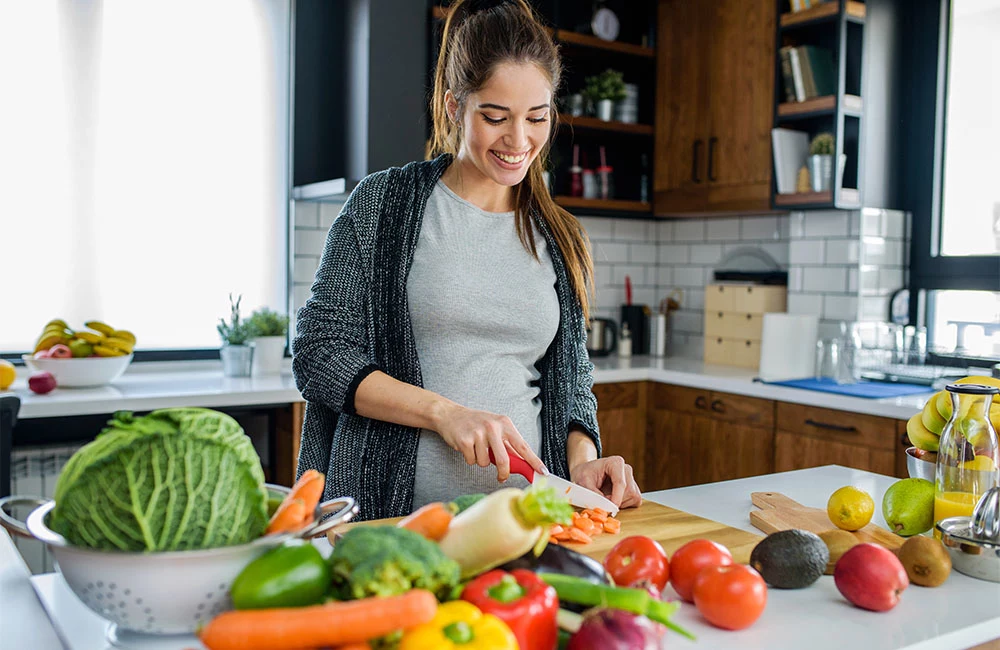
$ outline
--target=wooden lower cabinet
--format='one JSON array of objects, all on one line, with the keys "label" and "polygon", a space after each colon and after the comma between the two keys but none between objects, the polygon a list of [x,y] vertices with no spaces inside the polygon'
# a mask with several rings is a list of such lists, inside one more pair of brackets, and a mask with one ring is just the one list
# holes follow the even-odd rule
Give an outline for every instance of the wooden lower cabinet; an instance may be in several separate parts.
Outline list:
[{"label": "wooden lower cabinet", "polygon": [[775,434],[774,469],[778,472],[835,464],[891,476],[895,475],[895,459],[893,450],[876,449],[816,438],[790,432],[778,430]]},{"label": "wooden lower cabinet", "polygon": [[593,391],[598,401],[598,411],[597,416],[601,434],[602,456],[622,456],[633,468],[633,472],[640,489],[647,490],[645,483],[645,475],[646,407],[648,382],[625,382],[621,383],[598,384],[593,387]]}]

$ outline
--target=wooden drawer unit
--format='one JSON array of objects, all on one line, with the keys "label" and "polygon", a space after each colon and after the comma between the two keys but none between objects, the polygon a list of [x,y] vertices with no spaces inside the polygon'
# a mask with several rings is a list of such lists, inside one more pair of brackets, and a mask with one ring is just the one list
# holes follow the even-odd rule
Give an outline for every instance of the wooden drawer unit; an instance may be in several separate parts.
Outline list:
[{"label": "wooden drawer unit", "polygon": [[705,297],[705,311],[728,311],[758,313],[781,312],[786,311],[787,295],[786,286],[769,286],[738,284],[714,283],[706,286]]},{"label": "wooden drawer unit", "polygon": [[652,397],[651,409],[675,411],[695,415],[706,415],[716,420],[729,421],[758,427],[771,428],[774,424],[774,402],[766,400],[720,392],[671,385],[655,384]]},{"label": "wooden drawer unit", "polygon": [[705,337],[721,337],[725,338],[761,340],[763,315],[750,313],[717,311],[705,313]]},{"label": "wooden drawer unit", "polygon": [[779,402],[777,408],[777,428],[786,432],[834,441],[851,445],[895,451],[897,443],[897,421],[893,419],[836,410]]},{"label": "wooden drawer unit", "polygon": [[762,332],[763,314],[771,312],[782,312],[786,310],[787,292],[786,287],[719,283],[706,286],[705,308],[705,327],[704,359],[706,363],[728,365],[755,369],[759,367]]},{"label": "wooden drawer unit", "polygon": [[710,337],[706,335],[704,342],[704,362],[710,364],[727,365],[755,369],[759,367],[760,351],[760,340]]}]

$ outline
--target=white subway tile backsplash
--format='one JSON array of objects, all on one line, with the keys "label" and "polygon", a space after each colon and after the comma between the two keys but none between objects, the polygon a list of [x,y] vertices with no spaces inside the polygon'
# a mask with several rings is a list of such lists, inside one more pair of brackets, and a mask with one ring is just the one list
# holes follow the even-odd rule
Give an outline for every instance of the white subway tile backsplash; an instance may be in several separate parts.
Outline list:
[{"label": "white subway tile backsplash", "polygon": [[686,346],[677,356],[692,358],[702,358],[704,349],[704,337],[701,335],[695,335],[689,334],[686,338]]},{"label": "white subway tile backsplash", "polygon": [[320,216],[320,227],[324,230],[328,230],[339,215],[345,202],[322,202],[320,205],[319,218]]},{"label": "white subway tile backsplash", "polygon": [[870,294],[878,291],[879,287],[879,266],[861,266],[859,272],[859,289],[862,294]]},{"label": "white subway tile backsplash", "polygon": [[887,229],[883,216],[883,211],[878,209],[866,208],[861,211],[861,234],[866,237],[870,236],[879,237],[885,237],[887,233]]},{"label": "white subway tile backsplash", "polygon": [[848,292],[856,294],[859,290],[859,268],[849,268],[848,271]]},{"label": "white subway tile backsplash", "polygon": [[886,227],[886,236],[893,239],[903,239],[907,237],[906,232],[906,228],[907,216],[905,212],[894,210],[883,210],[883,216]]},{"label": "white subway tile backsplash", "polygon": [[641,241],[646,241],[648,237],[646,221],[618,219],[614,225],[614,236],[616,240]]},{"label": "white subway tile backsplash", "polygon": [[846,293],[847,289],[847,269],[835,267],[805,267],[803,277],[803,289],[808,292],[825,292]]},{"label": "white subway tile backsplash", "polygon": [[682,306],[684,309],[702,311],[704,309],[705,299],[705,289],[689,289],[684,291],[680,301]]},{"label": "white subway tile backsplash", "polygon": [[319,258],[314,256],[307,256],[297,255],[294,257],[293,270],[293,284],[307,284],[311,285],[314,280],[316,271],[319,263]]},{"label": "white subway tile backsplash", "polygon": [[832,210],[816,211],[806,213],[805,222],[805,237],[810,238],[845,237],[849,235],[849,218],[847,212]]},{"label": "white subway tile backsplash", "polygon": [[297,313],[304,305],[311,295],[311,289],[310,285],[302,284],[293,285],[293,314]]},{"label": "white subway tile backsplash", "polygon": [[704,272],[702,267],[683,266],[674,268],[673,279],[675,285],[682,287],[702,288],[705,284]]},{"label": "white subway tile backsplash", "polygon": [[889,316],[888,310],[889,306],[889,296],[872,296],[860,298],[859,319],[863,321],[884,321],[888,320]]},{"label": "white subway tile backsplash", "polygon": [[701,242],[705,240],[705,220],[699,219],[686,219],[674,221],[674,242]]},{"label": "white subway tile backsplash", "polygon": [[595,262],[623,263],[628,262],[628,245],[624,243],[612,242],[594,242],[594,250],[593,254]]},{"label": "white subway tile backsplash", "polygon": [[659,247],[659,264],[669,264],[673,265],[686,264],[690,262],[690,246],[682,244],[661,244]]},{"label": "white subway tile backsplash", "polygon": [[614,220],[610,218],[600,217],[582,217],[580,220],[589,237],[593,241],[605,241],[613,239],[613,234]]},{"label": "white subway tile backsplash", "polygon": [[701,334],[704,330],[704,316],[703,312],[691,310],[682,310],[675,311],[672,315],[672,324],[675,330],[680,332]]},{"label": "white subway tile backsplash", "polygon": [[714,267],[705,267],[703,271],[703,278],[704,286],[715,282],[714,273]]},{"label": "white subway tile backsplash", "polygon": [[820,240],[792,240],[789,244],[789,262],[793,265],[822,265],[825,260],[824,242]]},{"label": "white subway tile backsplash", "polygon": [[318,256],[322,254],[325,245],[326,233],[320,230],[306,229],[296,229],[293,234],[294,238],[294,251],[295,255]]},{"label": "white subway tile backsplash", "polygon": [[845,239],[828,239],[825,243],[825,263],[830,264],[846,264],[844,265],[856,264],[859,260],[859,243],[857,240]]},{"label": "white subway tile backsplash", "polygon": [[612,266],[605,264],[595,264],[594,273],[594,281],[595,287],[602,287],[609,286],[612,282]]},{"label": "white subway tile backsplash", "polygon": [[658,291],[655,287],[641,287],[634,290],[633,295],[633,304],[650,306],[651,310],[658,304],[661,297]]},{"label": "white subway tile backsplash", "polygon": [[800,266],[791,266],[788,271],[788,292],[801,292],[803,289],[803,278],[804,268]]},{"label": "white subway tile backsplash", "polygon": [[711,219],[707,221],[706,239],[709,241],[736,241],[740,240],[740,220],[737,218],[724,218],[722,219]]},{"label": "white subway tile backsplash", "polygon": [[657,269],[657,284],[661,289],[665,289],[673,285],[673,275],[674,267],[670,266],[659,266]]},{"label": "white subway tile backsplash", "polygon": [[889,248],[884,237],[864,237],[861,242],[861,264],[889,264]]},{"label": "white subway tile backsplash", "polygon": [[[623,289],[615,287],[603,287],[596,290],[596,304],[599,309],[614,312],[624,300],[624,293]],[[617,314],[613,317],[617,320]]]},{"label": "white subway tile backsplash", "polygon": [[624,287],[625,281],[625,276],[629,277],[634,288],[646,284],[646,267],[642,266],[622,264],[620,265],[615,265],[612,272],[612,284],[618,286]]},{"label": "white subway tile backsplash", "polygon": [[858,314],[858,298],[855,296],[848,296],[826,295],[824,299],[823,317],[826,319],[850,321],[857,320]]},{"label": "white subway tile backsplash", "polygon": [[860,211],[851,211],[849,219],[850,227],[850,236],[856,238],[861,235],[861,215]]},{"label": "white subway tile backsplash", "polygon": [[[777,239],[780,238],[780,232],[778,224],[778,217],[774,216],[761,216],[759,217],[746,217],[741,219],[740,239],[752,241]],[[787,223],[786,219],[781,220]]]},{"label": "white subway tile backsplash", "polygon": [[640,244],[629,244],[630,249],[629,258],[630,263],[654,264],[657,262],[658,246],[655,244],[644,243]]},{"label": "white subway tile backsplash", "polygon": [[903,288],[904,282],[904,269],[901,267],[881,267],[879,274],[879,286],[882,291],[886,293],[891,293],[898,289]]},{"label": "white subway tile backsplash", "polygon": [[789,265],[790,257],[789,244],[784,242],[782,243],[764,243],[757,246],[773,258],[780,268],[787,269]]},{"label": "white subway tile backsplash", "polygon": [[789,238],[792,240],[800,239],[805,237],[805,213],[800,211],[790,213],[789,220]]},{"label": "white subway tile backsplash", "polygon": [[319,228],[319,204],[314,202],[296,201],[293,205],[295,226],[301,228]]},{"label": "white subway tile backsplash", "polygon": [[655,225],[657,233],[657,241],[662,242],[667,242],[672,241],[674,234],[674,223],[671,221],[662,221]]},{"label": "white subway tile backsplash", "polygon": [[719,244],[694,244],[690,246],[690,259],[692,263],[714,265],[718,263],[722,254],[722,246]]},{"label": "white subway tile backsplash", "polygon": [[788,312],[795,314],[809,314],[820,315],[822,311],[823,296],[819,294],[789,293],[787,304]]}]

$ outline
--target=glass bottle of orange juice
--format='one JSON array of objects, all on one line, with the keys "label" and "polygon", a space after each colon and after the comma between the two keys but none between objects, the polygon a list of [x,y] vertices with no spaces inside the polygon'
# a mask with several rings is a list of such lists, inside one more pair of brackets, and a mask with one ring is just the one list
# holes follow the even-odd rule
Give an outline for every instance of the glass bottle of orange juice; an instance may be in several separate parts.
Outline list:
[{"label": "glass bottle of orange juice", "polygon": [[[1000,485],[1000,446],[996,431],[990,419],[993,397],[1000,392],[996,387],[967,383],[947,385],[946,390],[949,394],[952,410],[949,420],[941,434],[937,459],[934,516],[935,523],[948,517],[961,516],[971,517],[973,510],[981,495],[993,486]],[[1000,421],[1000,403],[993,413],[994,421]]]}]

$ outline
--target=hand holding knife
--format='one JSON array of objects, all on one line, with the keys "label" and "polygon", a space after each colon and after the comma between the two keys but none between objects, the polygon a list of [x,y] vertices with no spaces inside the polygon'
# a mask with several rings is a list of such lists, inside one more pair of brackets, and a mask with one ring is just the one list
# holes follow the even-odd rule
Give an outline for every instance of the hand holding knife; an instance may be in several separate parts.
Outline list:
[{"label": "hand holding knife", "polygon": [[[524,477],[532,484],[544,482],[566,496],[571,505],[582,508],[600,508],[606,511],[612,516],[616,516],[619,509],[614,503],[602,495],[580,485],[571,482],[553,474],[541,474],[537,472],[520,456],[515,452],[508,448],[510,467],[510,472]],[[497,464],[492,449],[489,452],[490,462]]]}]

